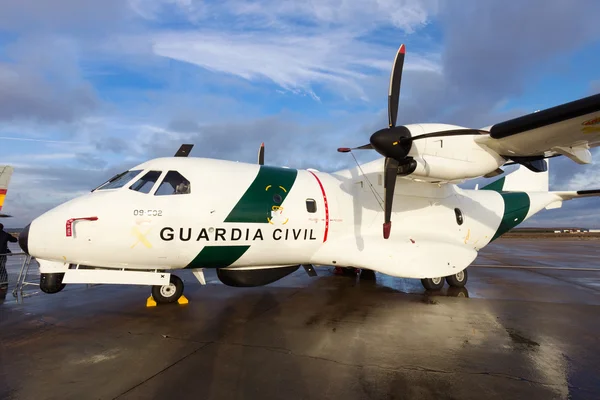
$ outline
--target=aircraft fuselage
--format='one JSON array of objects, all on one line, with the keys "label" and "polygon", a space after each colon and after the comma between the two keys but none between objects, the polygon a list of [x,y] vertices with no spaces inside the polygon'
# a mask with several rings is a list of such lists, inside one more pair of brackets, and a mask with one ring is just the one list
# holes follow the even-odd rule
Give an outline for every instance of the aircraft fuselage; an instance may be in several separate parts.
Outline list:
[{"label": "aircraft fuselage", "polygon": [[[63,204],[35,219],[29,227],[28,250],[32,256],[57,263],[77,264],[99,267],[150,270],[166,270],[186,268],[260,268],[304,264],[350,266],[375,270],[394,276],[416,278],[451,275],[463,270],[475,259],[478,250],[495,238],[501,229],[512,228],[550,202],[550,197],[536,200],[531,195],[526,210],[508,227],[505,220],[511,206],[503,194],[488,190],[463,190],[452,184],[437,185],[415,182],[398,176],[394,203],[392,232],[389,240],[382,239],[383,159],[355,168],[331,174],[310,170],[302,170],[199,158],[163,158],[149,161],[134,168],[130,180],[118,189],[100,189]],[[175,171],[190,182],[190,193],[157,195],[161,180],[168,171]],[[154,170],[158,181],[148,193],[129,189],[142,177],[149,175]]]}]

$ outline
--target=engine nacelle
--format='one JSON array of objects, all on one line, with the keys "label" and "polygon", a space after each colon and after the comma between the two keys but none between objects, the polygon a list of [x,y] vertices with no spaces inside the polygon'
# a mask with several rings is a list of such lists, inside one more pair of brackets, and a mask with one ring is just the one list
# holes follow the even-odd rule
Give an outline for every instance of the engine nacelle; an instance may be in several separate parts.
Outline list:
[{"label": "engine nacelle", "polygon": [[296,266],[291,266],[271,268],[245,270],[235,269],[217,269],[217,276],[222,283],[229,286],[238,287],[250,287],[263,286],[275,282],[296,271],[301,265],[294,265]]},{"label": "engine nacelle", "polygon": [[[416,163],[416,167],[410,169],[410,173],[401,175],[430,182],[457,182],[486,175],[494,171],[506,162],[504,158],[493,151],[479,144],[475,139],[481,136],[477,134],[462,135],[439,137],[428,137],[413,141],[411,149],[408,154]],[[419,125],[408,125],[413,137],[432,133],[465,129],[457,126],[437,124],[421,124]]]},{"label": "engine nacelle", "polygon": [[443,182],[452,182],[457,183],[465,180],[479,177],[490,173],[496,170],[502,164],[496,162],[492,159],[480,163],[429,155],[423,155],[425,156],[415,157],[416,166],[410,174],[403,175],[414,179],[434,183]]}]

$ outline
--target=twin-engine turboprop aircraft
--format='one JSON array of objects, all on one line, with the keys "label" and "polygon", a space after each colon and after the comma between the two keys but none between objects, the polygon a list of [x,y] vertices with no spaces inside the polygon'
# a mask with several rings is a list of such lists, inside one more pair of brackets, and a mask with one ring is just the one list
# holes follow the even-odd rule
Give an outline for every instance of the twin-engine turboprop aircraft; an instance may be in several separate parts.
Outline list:
[{"label": "twin-engine turboprop aircraft", "polygon": [[[190,268],[201,283],[205,283],[203,268],[215,268],[222,283],[234,286],[254,286],[270,284],[303,266],[313,276],[313,265],[353,266],[397,277],[420,279],[427,290],[440,289],[445,283],[460,288],[467,282],[467,268],[477,256],[478,250],[544,208],[559,208],[565,199],[600,195],[598,189],[575,192],[548,192],[547,158],[563,155],[583,165],[591,161],[590,149],[600,144],[600,94],[480,129],[440,124],[395,125],[405,51],[404,44],[399,48],[392,70],[388,100],[389,126],[372,134],[369,144],[354,149],[341,147],[342,153],[360,149],[378,151],[384,158],[332,173],[264,165],[264,146],[260,148],[258,165],[188,156],[193,145],[183,145],[174,157],[153,159],[117,175],[88,194],[64,203],[35,219],[19,236],[20,247],[39,261],[41,275],[40,288],[47,293],[56,293],[69,283],[151,284],[154,299],[161,303],[177,301],[183,292],[183,283],[172,271]],[[479,190],[463,190],[455,184],[475,177],[492,177],[502,173],[501,166],[520,163],[520,169]]]}]

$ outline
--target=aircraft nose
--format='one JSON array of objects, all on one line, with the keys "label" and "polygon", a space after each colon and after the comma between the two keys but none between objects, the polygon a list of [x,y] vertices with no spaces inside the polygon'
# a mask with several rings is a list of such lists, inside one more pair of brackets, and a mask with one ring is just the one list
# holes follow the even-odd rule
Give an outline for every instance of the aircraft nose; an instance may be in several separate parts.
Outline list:
[{"label": "aircraft nose", "polygon": [[30,225],[32,224],[28,224],[19,235],[18,241],[19,245],[23,251],[24,252],[29,255],[28,244],[29,233]]}]

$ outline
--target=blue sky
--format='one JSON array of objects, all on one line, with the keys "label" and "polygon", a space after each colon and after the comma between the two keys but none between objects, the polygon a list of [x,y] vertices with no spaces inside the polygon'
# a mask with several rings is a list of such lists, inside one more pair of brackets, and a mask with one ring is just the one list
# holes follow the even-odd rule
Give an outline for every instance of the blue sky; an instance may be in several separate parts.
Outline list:
[{"label": "blue sky", "polygon": [[[477,128],[600,92],[600,25],[596,21],[600,6],[596,0],[533,0],[511,4],[501,0],[451,2],[443,0],[326,0],[312,1],[268,0],[262,1],[128,0],[54,0],[51,5],[34,0],[5,3],[0,18],[0,163],[16,167],[4,210],[15,216],[7,225],[18,227],[63,201],[90,190],[114,174],[152,157],[172,155],[181,143],[196,143],[192,155],[255,162],[258,146],[265,141],[267,163],[332,171],[353,164],[352,157],[335,152],[337,147],[365,144],[371,132],[387,124],[387,88],[390,67],[400,42],[408,45],[399,111],[399,123],[444,122]],[[554,160],[551,166],[551,190],[600,188],[599,164],[580,166],[568,160]],[[599,199],[565,203],[563,209],[543,212],[531,221],[536,225],[571,224],[600,226]],[[357,155],[362,162],[378,157],[371,151]]]}]

